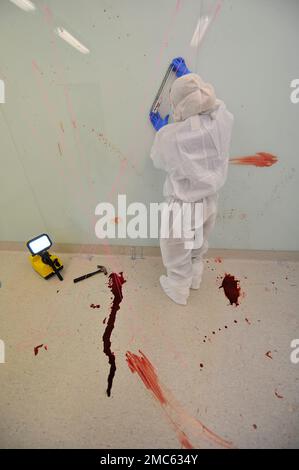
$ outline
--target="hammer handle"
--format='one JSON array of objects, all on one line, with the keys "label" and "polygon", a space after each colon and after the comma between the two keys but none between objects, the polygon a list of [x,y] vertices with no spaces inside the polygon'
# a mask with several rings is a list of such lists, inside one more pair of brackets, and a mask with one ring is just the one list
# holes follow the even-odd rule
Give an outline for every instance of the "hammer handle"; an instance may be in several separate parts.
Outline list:
[{"label": "hammer handle", "polygon": [[72,281],[75,283],[76,283],[86,279],[93,276],[94,275],[102,271],[96,271],[91,273],[90,273],[77,278]]}]

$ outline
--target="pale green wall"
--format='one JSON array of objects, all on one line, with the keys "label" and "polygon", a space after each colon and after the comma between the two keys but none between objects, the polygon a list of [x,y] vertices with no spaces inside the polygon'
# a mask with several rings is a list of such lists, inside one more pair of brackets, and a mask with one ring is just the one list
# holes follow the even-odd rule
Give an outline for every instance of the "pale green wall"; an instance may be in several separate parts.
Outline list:
[{"label": "pale green wall", "polygon": [[[259,151],[271,152],[279,157],[279,164],[270,168],[231,167],[227,184],[221,194],[219,221],[212,238],[212,246],[230,248],[299,250],[298,197],[298,160],[299,106],[290,102],[290,82],[299,76],[298,55],[299,33],[298,26],[299,0],[226,0],[202,48],[198,51],[188,47],[199,16],[199,0],[182,0],[180,9],[175,13],[176,0],[62,0],[34,1],[38,9],[33,13],[25,13],[7,0],[0,0],[0,77],[6,84],[6,103],[0,105],[1,174],[1,217],[0,240],[26,240],[46,230],[56,242],[94,243],[95,205],[102,201],[115,201],[115,193],[126,193],[129,202],[138,201],[148,203],[162,200],[163,174],[152,168],[149,151],[154,134],[147,120],[148,110],[170,60],[177,55],[184,56],[192,69],[214,84],[219,96],[224,99],[235,116],[235,126],[231,152],[232,156],[252,155]],[[90,49],[90,55],[82,55],[53,34],[55,26],[63,26]],[[125,155],[129,161],[128,167],[118,179],[120,160]],[[98,140],[96,133],[102,133],[109,141]],[[149,241],[140,240],[140,244],[157,244],[157,240]],[[62,146],[63,155],[59,154],[58,141]],[[72,119],[76,119],[77,129],[72,126]],[[133,245],[137,241],[122,241]]]}]

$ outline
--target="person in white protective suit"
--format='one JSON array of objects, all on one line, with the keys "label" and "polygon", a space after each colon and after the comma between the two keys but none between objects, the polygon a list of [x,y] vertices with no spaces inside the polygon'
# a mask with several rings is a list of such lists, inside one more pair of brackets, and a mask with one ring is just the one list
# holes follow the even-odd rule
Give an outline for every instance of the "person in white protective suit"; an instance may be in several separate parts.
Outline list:
[{"label": "person in white protective suit", "polygon": [[[229,159],[229,150],[234,117],[226,108],[225,104],[217,99],[212,85],[205,83],[199,75],[189,72],[183,59],[179,58],[173,60],[173,68],[179,78],[175,80],[170,91],[170,99],[174,123],[168,124],[168,116],[164,119],[157,113],[151,113],[150,119],[157,132],[151,151],[151,158],[155,167],[163,170],[167,173],[163,193],[170,210],[175,203],[181,206],[185,203],[191,203],[191,227],[195,235],[197,230],[202,230],[202,245],[195,248],[188,246],[184,234],[179,238],[173,237],[173,218],[170,222],[170,232],[168,238],[160,237],[160,245],[163,263],[167,271],[167,276],[163,275],[160,279],[161,286],[165,293],[175,302],[182,305],[187,305],[190,289],[199,289],[204,268],[203,257],[208,249],[208,238],[214,226],[217,213],[218,192],[226,181]],[[202,203],[203,213],[201,224],[195,223],[198,207],[197,203]]]}]

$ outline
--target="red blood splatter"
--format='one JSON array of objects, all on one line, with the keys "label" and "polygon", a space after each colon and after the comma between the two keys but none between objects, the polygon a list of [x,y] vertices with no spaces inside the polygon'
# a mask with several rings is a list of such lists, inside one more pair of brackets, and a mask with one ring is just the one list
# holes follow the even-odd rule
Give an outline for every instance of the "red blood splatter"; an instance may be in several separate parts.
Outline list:
[{"label": "red blood splatter", "polygon": [[272,353],[273,352],[269,351],[264,355],[271,359],[273,359],[272,354]]},{"label": "red blood splatter", "polygon": [[183,448],[188,449],[195,449],[189,441],[185,433],[184,432],[180,432],[178,435],[180,442]]},{"label": "red blood splatter", "polygon": [[94,304],[92,304],[91,303],[90,308],[94,308]]},{"label": "red blood splatter", "polygon": [[251,324],[251,323],[249,319],[247,318],[245,318],[245,320],[250,326]]},{"label": "red blood splatter", "polygon": [[258,152],[256,155],[230,159],[230,163],[234,164],[243,165],[250,165],[258,167],[270,167],[278,162],[278,158],[275,156],[271,154],[263,152]]},{"label": "red blood splatter", "polygon": [[105,324],[106,320],[106,316],[103,321],[103,324]]},{"label": "red blood splatter", "polygon": [[177,434],[179,440],[183,447],[190,449],[194,447],[193,446],[188,439],[186,433],[181,430],[187,426],[193,438],[203,438],[207,439],[214,444],[223,446],[228,448],[232,446],[231,442],[226,441],[210,430],[202,423],[198,420],[190,416],[177,401],[173,396],[171,392],[160,382],[155,369],[149,360],[142,351],[139,351],[140,355],[139,356],[128,351],[126,354],[126,360],[132,373],[138,372],[137,373],[147,389],[151,391],[156,399],[160,404],[168,419]]},{"label": "red blood splatter", "polygon": [[229,274],[225,274],[222,284],[219,288],[223,288],[226,296],[230,302],[231,305],[235,304],[237,307],[239,304],[238,299],[239,299],[241,291],[239,284],[238,286],[239,280],[234,279],[236,278],[235,277]]},{"label": "red blood splatter", "polygon": [[257,425],[255,424],[253,424],[253,428],[256,430],[257,429]]},{"label": "red blood splatter", "polygon": [[205,367],[204,366],[201,362],[200,367],[201,368]]},{"label": "red blood splatter", "polygon": [[128,351],[126,354],[126,360],[131,371],[133,373],[137,372],[147,389],[149,389],[154,395],[157,400],[163,405],[166,405],[167,401],[160,386],[158,378],[156,373],[152,365],[145,355],[139,350],[140,356],[134,354]]},{"label": "red blood splatter", "polygon": [[177,14],[181,7],[181,0],[177,0],[175,10],[176,14]]},{"label": "red blood splatter", "polygon": [[285,398],[277,392],[277,390],[275,390],[275,396],[280,399],[281,399]]},{"label": "red blood splatter", "polygon": [[41,344],[35,347],[34,348],[34,354],[36,357],[37,353],[38,355],[39,349],[43,347],[43,344]]},{"label": "red blood splatter", "polygon": [[46,344],[44,347],[45,350],[48,350],[48,346]]},{"label": "red blood splatter", "polygon": [[52,13],[49,7],[47,6],[43,7],[42,6],[43,11],[44,11],[47,22],[52,21]]},{"label": "red blood splatter", "polygon": [[111,273],[109,276],[108,288],[109,287],[114,297],[111,307],[111,311],[108,319],[105,331],[102,338],[104,347],[103,351],[108,358],[109,359],[110,369],[108,377],[108,382],[106,394],[109,398],[111,394],[111,390],[116,369],[115,356],[111,349],[111,335],[114,328],[117,313],[120,307],[120,304],[123,298],[122,290],[122,286],[126,281],[123,276],[122,272],[118,274],[116,273]]},{"label": "red blood splatter", "polygon": [[236,320],[234,320],[234,323],[237,324],[239,322]]},{"label": "red blood splatter", "polygon": [[43,73],[40,69],[38,65],[35,60],[32,60],[32,64],[33,68],[37,71],[42,75],[43,75]]},{"label": "red blood splatter", "polygon": [[222,263],[222,259],[220,257],[216,257],[218,258],[215,258],[214,262],[215,260],[215,263]]}]

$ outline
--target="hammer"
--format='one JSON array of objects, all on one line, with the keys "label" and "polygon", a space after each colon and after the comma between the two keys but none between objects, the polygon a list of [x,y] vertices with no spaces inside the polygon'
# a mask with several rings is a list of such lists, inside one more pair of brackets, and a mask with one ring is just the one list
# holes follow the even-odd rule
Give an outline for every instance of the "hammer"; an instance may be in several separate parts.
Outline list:
[{"label": "hammer", "polygon": [[97,265],[98,270],[87,274],[74,279],[73,282],[76,283],[93,276],[98,273],[99,273],[103,272],[106,276],[107,274],[107,269],[103,266]]}]

